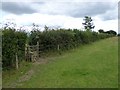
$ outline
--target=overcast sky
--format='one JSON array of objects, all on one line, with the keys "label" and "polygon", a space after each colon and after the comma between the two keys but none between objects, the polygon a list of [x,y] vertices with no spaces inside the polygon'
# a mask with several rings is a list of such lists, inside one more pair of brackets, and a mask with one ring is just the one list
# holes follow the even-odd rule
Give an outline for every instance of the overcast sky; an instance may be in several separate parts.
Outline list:
[{"label": "overcast sky", "polygon": [[100,0],[91,0],[93,1],[87,0],[47,0],[25,0],[20,2],[13,0],[3,0],[1,4],[2,4],[2,8],[1,6],[0,11],[2,13],[0,17],[0,23],[2,23],[8,21],[16,22],[17,26],[26,26],[29,31],[32,24],[33,23],[38,24],[41,28],[45,26],[46,25],[50,27],[55,27],[68,28],[72,28],[83,29],[83,24],[82,26],[84,16],[86,16],[87,15],[92,17],[93,21],[93,22],[95,26],[94,30],[97,31],[99,30],[97,29],[104,29],[105,31],[110,30],[116,30],[114,31],[118,32],[118,0],[104,0],[106,1]]}]

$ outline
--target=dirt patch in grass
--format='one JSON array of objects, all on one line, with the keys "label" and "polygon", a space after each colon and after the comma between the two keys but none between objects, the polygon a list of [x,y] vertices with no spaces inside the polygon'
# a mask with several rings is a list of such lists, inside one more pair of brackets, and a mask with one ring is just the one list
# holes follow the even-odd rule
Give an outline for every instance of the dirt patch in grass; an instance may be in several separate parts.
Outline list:
[{"label": "dirt patch in grass", "polygon": [[40,59],[36,61],[32,64],[35,65],[44,64],[48,62],[48,60],[44,58],[38,58]]},{"label": "dirt patch in grass", "polygon": [[29,71],[24,74],[26,75],[21,76],[18,81],[18,82],[22,82],[26,81],[30,79],[34,73],[34,71],[32,69],[30,70]]},{"label": "dirt patch in grass", "polygon": [[35,66],[39,65],[40,64],[44,64],[48,62],[48,60],[44,58],[38,58],[40,59],[35,62],[33,62],[33,67],[27,72],[22,76],[20,77],[18,81],[19,83],[22,82],[27,81],[34,75],[35,71],[34,70]]}]

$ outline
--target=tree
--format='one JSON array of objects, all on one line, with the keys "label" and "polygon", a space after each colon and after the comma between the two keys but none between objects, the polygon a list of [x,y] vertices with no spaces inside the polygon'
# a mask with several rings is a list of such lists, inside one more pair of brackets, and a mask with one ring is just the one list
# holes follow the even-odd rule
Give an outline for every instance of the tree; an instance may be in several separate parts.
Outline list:
[{"label": "tree", "polygon": [[104,33],[112,34],[116,36],[117,34],[115,31],[111,30],[107,31]]},{"label": "tree", "polygon": [[104,30],[103,29],[99,29],[98,32],[100,33],[104,33]]},{"label": "tree", "polygon": [[120,33],[118,33],[118,36],[120,36]]},{"label": "tree", "polygon": [[95,26],[93,25],[92,21],[93,21],[91,17],[87,16],[85,16],[83,20],[86,22],[82,23],[83,24],[85,29],[88,30],[94,29]]},{"label": "tree", "polygon": [[48,31],[49,27],[48,28],[45,24],[44,30],[47,31]]},{"label": "tree", "polygon": [[27,35],[27,33],[23,31],[19,30],[20,31],[16,31],[16,29],[11,28],[5,29],[7,28],[3,28],[2,30],[1,28],[2,34],[2,65],[3,69],[5,69],[16,68],[14,67],[18,68],[18,63],[20,63],[20,61],[24,60],[25,51],[23,50],[25,50],[25,46]]},{"label": "tree", "polygon": [[37,31],[39,31],[39,27],[40,29],[39,25],[38,25],[34,23],[32,25],[32,30]]}]

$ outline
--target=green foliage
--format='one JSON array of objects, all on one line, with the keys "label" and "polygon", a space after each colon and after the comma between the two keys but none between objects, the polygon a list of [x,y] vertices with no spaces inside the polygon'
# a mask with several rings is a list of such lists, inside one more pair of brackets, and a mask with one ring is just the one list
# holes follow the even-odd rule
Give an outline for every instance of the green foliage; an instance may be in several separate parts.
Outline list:
[{"label": "green foliage", "polygon": [[93,25],[92,21],[93,21],[91,17],[87,16],[85,16],[83,20],[86,22],[82,23],[87,31],[92,30],[90,29],[94,29],[95,26]]},{"label": "green foliage", "polygon": [[109,34],[114,36],[118,35],[116,34],[118,33],[113,30],[110,30],[105,32],[103,29],[99,29],[98,32],[100,33],[104,33]]},{"label": "green foliage", "polygon": [[99,29],[98,32],[100,33],[104,33],[104,30],[103,29]]},{"label": "green foliage", "polygon": [[23,31],[16,31],[15,34],[16,34],[17,42],[17,48],[18,52],[17,50],[18,55],[18,59],[21,60],[23,60],[25,57],[25,46],[27,37],[27,33]]},{"label": "green foliage", "polygon": [[[33,32],[32,30],[29,38],[29,44],[32,45],[36,45],[37,41],[39,41],[39,43],[41,51],[57,50],[58,45],[60,46],[60,50],[68,50],[68,49],[76,47],[80,45],[81,44],[87,44],[95,41],[101,39],[107,38],[112,36],[111,34],[99,33],[92,31],[94,32],[90,31],[83,31],[76,29],[60,29],[56,30],[52,29],[53,30],[48,29],[42,32],[33,30]],[[36,38],[37,37],[39,38]]]},{"label": "green foliage", "polygon": [[25,54],[24,55],[25,50],[24,52],[25,48],[25,46],[27,35],[24,31],[17,31],[14,29],[8,28],[10,29],[6,29],[2,30],[2,61],[3,65],[2,65],[4,70],[5,68],[10,69],[10,67],[15,67],[15,56],[17,52],[18,56],[19,61],[23,59]]},{"label": "green foliage", "polygon": [[[118,88],[118,42],[118,38],[116,37],[112,38],[110,38],[103,40],[98,41],[94,43],[91,45],[84,45],[73,50],[69,50],[63,54],[61,55],[56,55],[56,54],[51,57],[46,57],[43,59],[49,63],[44,63],[43,65],[36,63],[32,64],[26,63],[22,63],[23,67],[21,68],[16,72],[7,72],[3,73],[3,88],[28,88]],[[32,71],[35,73],[28,74],[27,77],[31,77],[32,78],[27,78],[27,80],[25,78],[26,72],[29,72]],[[23,82],[17,82],[22,79],[25,79]],[[23,78],[20,77],[25,77]]]},{"label": "green foliage", "polygon": [[[78,46],[82,44],[87,44],[96,41],[100,39],[102,39],[114,36],[113,34],[103,33],[99,33],[91,31],[83,31],[76,29],[58,29],[56,30],[52,29],[52,30],[50,29],[46,26],[45,30],[43,32],[41,31],[37,31],[39,30],[34,28],[31,32],[27,38],[27,33],[24,31],[16,31],[15,29],[7,28],[9,29],[5,28],[2,31],[3,35],[2,33],[2,56],[3,54],[2,59],[3,67],[4,69],[7,68],[15,67],[15,56],[17,52],[19,63],[23,60],[25,59],[25,44],[28,43],[30,45],[36,45],[38,41],[40,46],[40,51],[44,52],[49,51],[62,51],[77,47]],[[58,47],[59,45],[59,49]]]},{"label": "green foliage", "polygon": [[106,31],[105,33],[114,35],[115,36],[118,34],[113,30],[108,30],[110,31]]},{"label": "green foliage", "polygon": [[120,34],[119,32],[117,36],[120,36]]},{"label": "green foliage", "polygon": [[13,62],[15,61],[16,45],[17,42],[16,41],[15,32],[14,34],[15,30],[10,29],[7,29],[3,30],[2,34],[3,32],[2,39],[2,60],[3,66],[2,64],[3,68],[6,67],[12,67],[13,66]]}]

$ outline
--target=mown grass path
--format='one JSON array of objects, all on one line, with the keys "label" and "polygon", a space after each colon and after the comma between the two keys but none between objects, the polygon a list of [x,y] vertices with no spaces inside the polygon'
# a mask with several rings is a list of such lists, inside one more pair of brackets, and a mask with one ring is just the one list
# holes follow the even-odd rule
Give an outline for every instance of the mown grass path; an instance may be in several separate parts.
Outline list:
[{"label": "mown grass path", "polygon": [[112,37],[114,38],[110,38],[98,41],[88,45],[82,46],[69,52],[65,53],[60,56],[58,56],[48,59],[51,60],[47,63],[39,64],[34,65],[33,69],[34,73],[30,79],[26,81],[21,82],[20,85],[19,85],[15,87],[34,88],[57,88],[93,88],[91,87],[98,88],[108,88],[106,87],[110,88],[110,87],[114,88],[118,87],[118,41],[117,37]]}]

